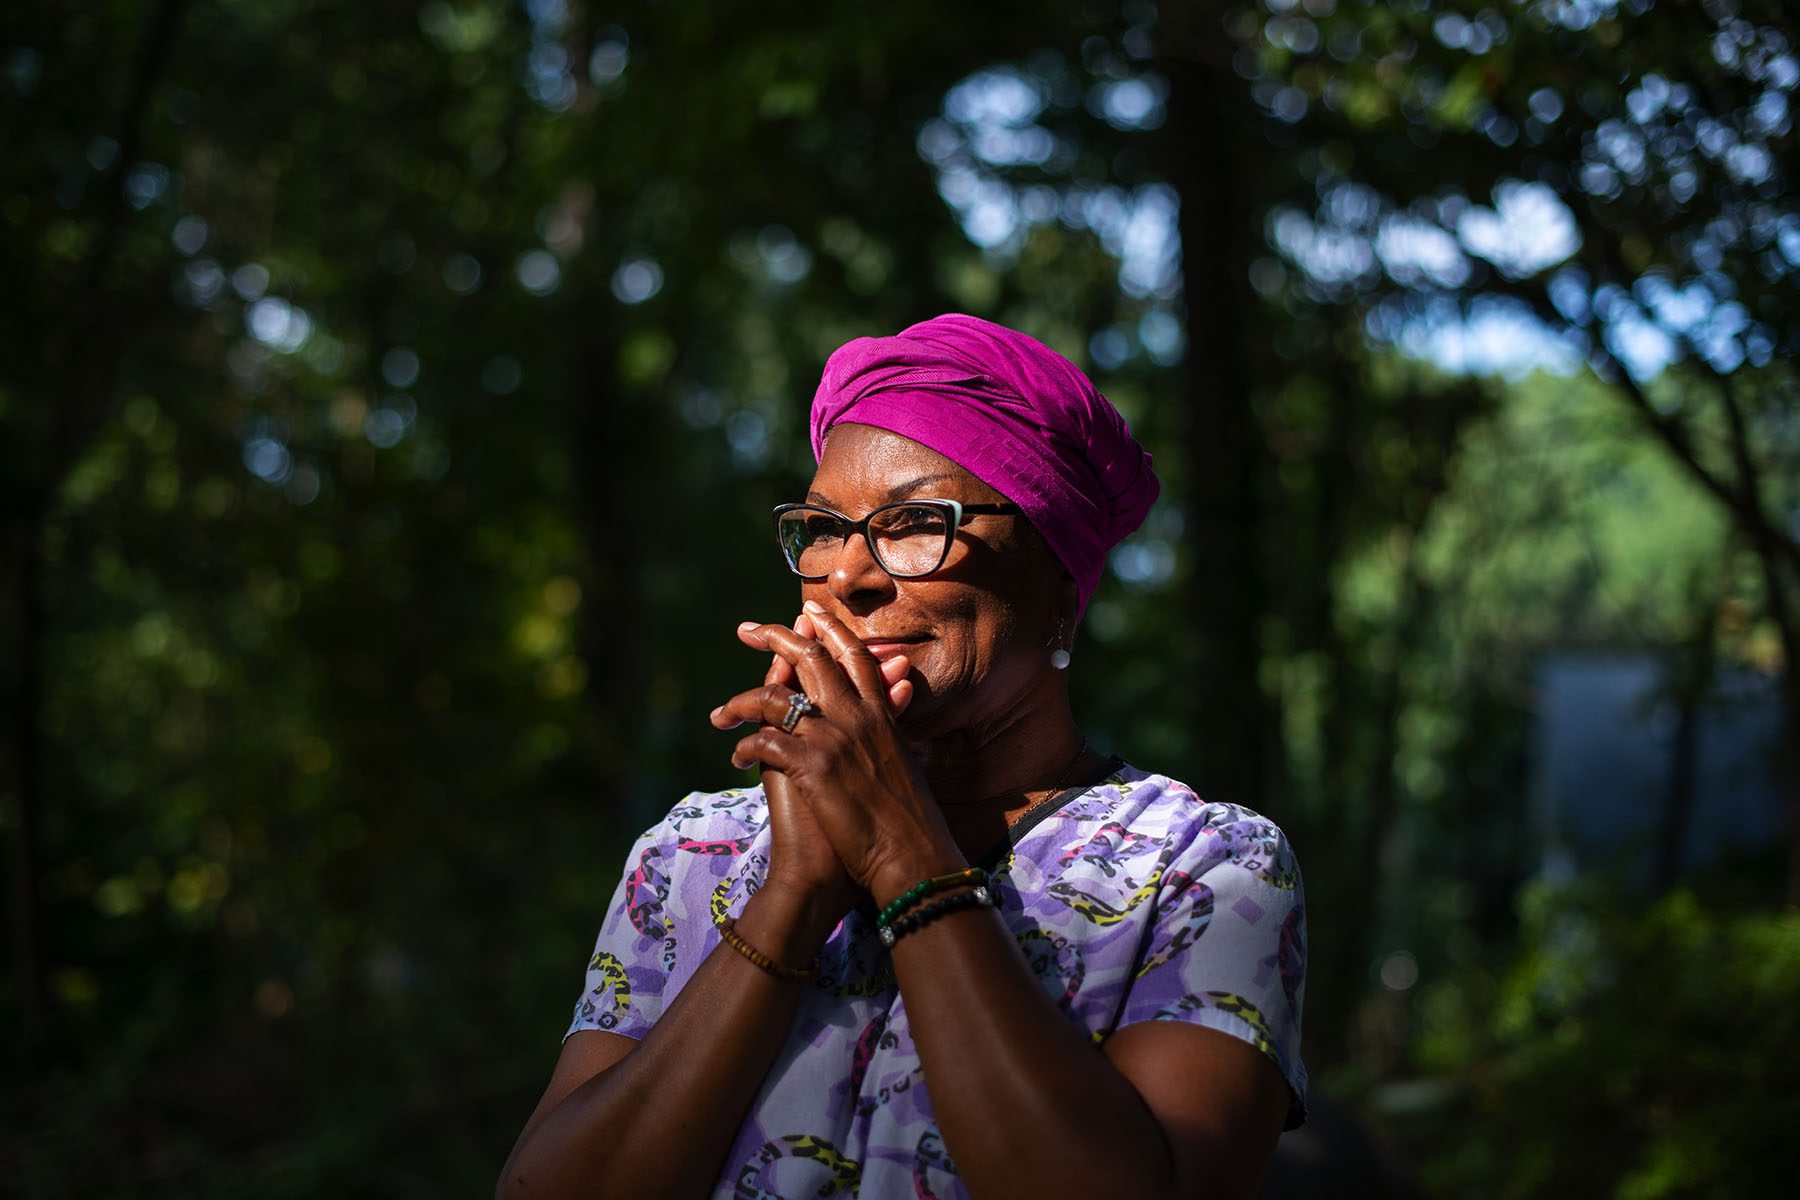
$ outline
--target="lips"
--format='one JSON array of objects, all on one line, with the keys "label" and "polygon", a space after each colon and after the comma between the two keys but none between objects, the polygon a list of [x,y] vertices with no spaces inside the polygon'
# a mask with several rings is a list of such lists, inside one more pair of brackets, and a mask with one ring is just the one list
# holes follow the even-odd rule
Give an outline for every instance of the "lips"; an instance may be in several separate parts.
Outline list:
[{"label": "lips", "polygon": [[876,659],[886,659],[905,652],[928,639],[922,637],[900,638],[886,637],[877,637],[864,640],[864,645]]}]

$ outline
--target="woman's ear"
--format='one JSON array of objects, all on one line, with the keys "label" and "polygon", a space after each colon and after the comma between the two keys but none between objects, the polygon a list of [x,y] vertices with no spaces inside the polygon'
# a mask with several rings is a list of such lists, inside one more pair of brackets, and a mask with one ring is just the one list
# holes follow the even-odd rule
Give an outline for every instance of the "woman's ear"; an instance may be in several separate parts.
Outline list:
[{"label": "woman's ear", "polygon": [[1075,636],[1076,614],[1078,610],[1079,593],[1072,578],[1065,572],[1057,590],[1057,602],[1053,607],[1054,632],[1050,636],[1049,664],[1059,672],[1067,669],[1071,660],[1071,650]]},{"label": "woman's ear", "polygon": [[1057,592],[1057,614],[1066,620],[1071,641],[1081,608],[1079,587],[1071,574],[1065,569],[1062,573]]},{"label": "woman's ear", "polygon": [[1059,649],[1067,651],[1072,648],[1081,608],[1079,589],[1071,574],[1064,570],[1056,587],[1055,600],[1052,606],[1052,619],[1055,629],[1054,638]]}]

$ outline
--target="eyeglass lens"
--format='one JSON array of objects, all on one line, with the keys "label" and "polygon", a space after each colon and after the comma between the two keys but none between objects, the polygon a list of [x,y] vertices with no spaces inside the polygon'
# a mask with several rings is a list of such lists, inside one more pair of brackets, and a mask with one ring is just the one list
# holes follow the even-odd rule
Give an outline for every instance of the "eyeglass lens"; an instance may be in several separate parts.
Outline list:
[{"label": "eyeglass lens", "polygon": [[[948,521],[945,511],[929,505],[899,505],[877,511],[869,521],[869,535],[877,562],[892,576],[925,575],[936,568],[944,557],[948,540]],[[802,509],[783,514],[778,523],[779,538],[791,565],[802,575],[814,577],[830,574],[851,525],[834,515],[823,511]]]}]

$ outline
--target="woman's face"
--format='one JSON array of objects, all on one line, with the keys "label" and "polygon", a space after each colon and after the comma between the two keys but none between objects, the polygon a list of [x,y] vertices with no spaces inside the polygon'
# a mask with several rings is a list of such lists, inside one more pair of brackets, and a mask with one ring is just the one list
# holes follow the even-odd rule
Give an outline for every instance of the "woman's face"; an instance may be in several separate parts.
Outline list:
[{"label": "woman's face", "polygon": [[[1073,617],[1073,587],[1058,561],[1022,515],[970,515],[960,527],[944,565],[928,577],[895,579],[877,565],[862,537],[848,538],[828,576],[803,583],[803,599],[817,602],[846,622],[879,659],[905,653],[916,693],[901,722],[911,733],[937,735],[1001,723],[1046,684],[1059,615]],[[846,423],[833,427],[807,499],[858,520],[878,506],[908,499],[946,498],[968,504],[1003,502],[1004,497],[947,458],[909,439],[871,426]]]}]

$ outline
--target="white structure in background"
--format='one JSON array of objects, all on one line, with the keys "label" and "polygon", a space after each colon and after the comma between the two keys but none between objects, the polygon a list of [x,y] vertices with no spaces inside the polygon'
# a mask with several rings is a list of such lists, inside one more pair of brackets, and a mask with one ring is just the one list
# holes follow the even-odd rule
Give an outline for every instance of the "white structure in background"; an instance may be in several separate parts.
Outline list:
[{"label": "white structure in background", "polygon": [[1780,777],[1782,705],[1778,680],[1747,669],[1719,668],[1700,702],[1685,717],[1668,656],[1650,651],[1559,650],[1543,654],[1535,671],[1536,709],[1534,788],[1543,848],[1542,869],[1553,878],[1588,869],[1610,870],[1635,883],[1656,883],[1662,859],[1671,875],[1709,868],[1730,869],[1732,860],[1764,852],[1782,839],[1784,800]]}]

